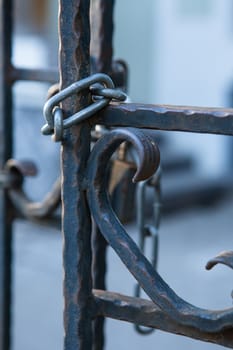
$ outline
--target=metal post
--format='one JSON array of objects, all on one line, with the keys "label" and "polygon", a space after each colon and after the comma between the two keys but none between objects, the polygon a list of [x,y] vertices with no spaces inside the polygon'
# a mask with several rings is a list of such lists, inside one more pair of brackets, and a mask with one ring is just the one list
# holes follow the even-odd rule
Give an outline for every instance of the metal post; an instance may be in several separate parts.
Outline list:
[{"label": "metal post", "polygon": [[[0,4],[0,87],[0,170],[4,167],[5,162],[12,156],[12,89],[10,77],[11,69],[12,39],[12,20],[13,0],[3,0]],[[12,257],[11,244],[12,238],[11,215],[11,208],[4,189],[0,189],[0,350],[6,350],[10,349],[10,327],[11,319],[10,315],[11,295],[11,267]]]},{"label": "metal post", "polygon": [[112,66],[113,47],[112,43],[114,26],[113,23],[113,12],[115,0],[92,0],[91,5],[91,26],[92,32],[91,45],[90,49],[91,51],[91,55],[95,61],[95,70],[99,72],[110,73]]},{"label": "metal post", "polygon": [[[106,260],[107,244],[105,239],[102,235],[99,229],[96,224],[94,224],[93,231],[93,265],[92,263],[93,271],[93,286],[95,289],[106,290],[106,278],[107,264]],[[92,350],[103,350],[105,341],[104,330],[104,326],[105,320],[103,316],[98,316],[93,322],[93,346]]]},{"label": "metal post", "polygon": [[[62,206],[63,218],[62,223],[64,244],[63,251],[64,279],[64,296],[65,300],[64,319],[65,334],[64,345],[64,350],[91,350],[92,344],[92,294],[91,271],[91,245],[90,241],[91,231],[91,221],[85,193],[82,186],[84,170],[90,150],[90,127],[87,122],[78,126],[74,126],[65,133],[64,140],[62,144]],[[60,16],[59,20],[60,28],[60,70],[61,88],[65,88],[74,81],[81,79],[89,75],[89,42],[90,38],[89,23],[89,0],[60,0]],[[62,103],[62,107],[66,115],[69,115],[84,107],[89,101],[88,92],[87,95],[79,97],[73,96]]]},{"label": "metal post", "polygon": [[[92,0],[91,5],[91,43],[90,50],[91,56],[94,61],[94,70],[97,72],[110,73],[112,66],[112,61],[113,49],[112,45],[113,33],[113,20],[114,0]],[[105,239],[98,228],[94,223],[93,228],[93,238],[92,242],[93,246],[93,262],[92,266],[93,274],[93,288],[104,290],[106,289],[106,272],[107,268],[106,257],[107,244]],[[104,330],[104,326],[105,320],[103,316],[98,316],[93,323],[93,346],[92,350],[103,350],[105,341]]]}]

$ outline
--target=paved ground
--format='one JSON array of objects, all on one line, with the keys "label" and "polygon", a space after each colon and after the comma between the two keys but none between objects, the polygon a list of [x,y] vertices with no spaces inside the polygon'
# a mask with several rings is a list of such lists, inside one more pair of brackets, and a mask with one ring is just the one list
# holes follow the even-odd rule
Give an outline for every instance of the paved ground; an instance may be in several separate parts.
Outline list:
[{"label": "paved ground", "polygon": [[[233,198],[220,206],[210,209],[202,208],[165,218],[161,224],[160,241],[159,271],[170,286],[182,297],[200,307],[219,308],[231,306],[232,302],[230,295],[233,286],[232,281],[232,271],[226,267],[219,266],[210,272],[205,271],[204,267],[207,260],[223,250],[232,248]],[[13,328],[14,350],[41,350],[62,349],[62,289],[61,285],[62,275],[61,259],[62,251],[61,235],[56,230],[43,228],[23,222],[17,222],[15,226],[14,247],[15,255],[14,272],[14,315],[15,319]],[[115,350],[131,348],[135,350],[148,349],[157,349],[161,350],[174,349],[197,350],[218,349],[219,347],[156,331],[151,336],[143,337],[135,333],[132,325],[121,322],[109,320],[107,324],[107,350]],[[134,280],[122,265],[117,256],[109,249],[108,257],[109,261],[108,282],[109,289],[131,295],[133,294]],[[135,226],[131,225],[127,228],[135,238]]]}]

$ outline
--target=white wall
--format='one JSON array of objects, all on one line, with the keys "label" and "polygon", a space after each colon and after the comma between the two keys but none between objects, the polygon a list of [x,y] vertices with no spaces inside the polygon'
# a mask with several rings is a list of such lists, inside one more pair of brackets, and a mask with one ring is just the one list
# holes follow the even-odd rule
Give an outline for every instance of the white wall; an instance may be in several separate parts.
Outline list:
[{"label": "white wall", "polygon": [[115,3],[115,26],[114,45],[115,57],[125,59],[129,66],[129,93],[133,101],[149,103],[152,91],[151,90],[157,88],[153,82],[154,77],[151,76],[153,67],[157,65],[156,44],[157,46],[156,30],[157,26],[156,21],[155,4],[155,0],[147,0],[142,3],[141,0],[117,0]]},{"label": "white wall", "polygon": [[[129,61],[130,71],[130,94],[133,101],[149,103],[207,106],[223,106],[227,104],[227,93],[233,78],[233,4],[231,0],[170,0],[144,1],[142,5],[140,0],[132,1],[117,0],[116,9],[116,54]],[[171,133],[175,147],[192,152],[199,162],[201,173],[217,175],[226,169],[228,157],[227,152],[229,138],[209,135],[194,135],[182,133]]]}]

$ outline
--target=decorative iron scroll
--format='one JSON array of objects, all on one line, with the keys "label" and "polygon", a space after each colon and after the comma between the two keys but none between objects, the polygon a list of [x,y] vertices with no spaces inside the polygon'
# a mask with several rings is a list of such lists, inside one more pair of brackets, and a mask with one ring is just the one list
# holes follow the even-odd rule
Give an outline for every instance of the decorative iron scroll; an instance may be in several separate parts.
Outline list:
[{"label": "decorative iron scroll", "polygon": [[[121,143],[125,141],[130,142],[136,149],[138,153],[138,159],[137,170],[133,180],[134,182],[146,179],[152,175],[159,166],[159,151],[157,146],[152,139],[142,131],[138,129],[128,128],[123,129],[116,129],[103,136],[95,145],[90,155],[87,165],[87,196],[91,212],[104,237],[115,251],[131,273],[137,280],[140,285],[156,306],[171,320],[175,322],[180,326],[190,327],[200,332],[212,334],[217,333],[223,335],[223,332],[231,332],[230,336],[225,336],[225,345],[233,348],[233,308],[217,311],[211,311],[196,307],[181,299],[165,282],[155,270],[139,249],[120,223],[112,209],[106,188],[106,168],[111,157]],[[216,258],[206,266],[207,268],[219,262],[224,263],[232,268],[233,252],[229,252],[220,258]],[[217,342],[223,344],[220,340]]]},{"label": "decorative iron scroll", "polygon": [[[52,215],[59,205],[61,201],[61,181],[60,177],[56,180],[50,192],[46,194],[45,198],[40,202],[35,202],[29,199],[23,188],[23,183],[26,176],[35,176],[37,173],[37,169],[35,165],[30,161],[18,161],[14,159],[9,159],[5,166],[5,173],[7,181],[5,185],[8,189],[8,195],[14,208],[16,216],[26,218],[31,220],[43,222],[47,219],[52,219]],[[56,224],[59,228],[60,223]],[[45,222],[48,223],[48,220]]]}]

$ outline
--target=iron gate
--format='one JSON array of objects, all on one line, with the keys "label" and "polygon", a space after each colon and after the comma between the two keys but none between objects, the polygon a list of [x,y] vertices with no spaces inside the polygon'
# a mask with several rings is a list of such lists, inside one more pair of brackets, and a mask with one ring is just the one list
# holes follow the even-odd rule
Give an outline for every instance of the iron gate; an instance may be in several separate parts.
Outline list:
[{"label": "iron gate", "polygon": [[[64,326],[65,330],[64,349],[72,350],[104,349],[104,317],[114,318],[222,345],[233,348],[233,309],[215,311],[200,309],[181,299],[165,282],[152,266],[129,236],[113,212],[106,189],[108,180],[107,169],[113,154],[122,142],[126,141],[134,146],[137,152],[137,167],[133,181],[145,180],[155,172],[159,165],[159,150],[157,145],[142,129],[185,131],[189,132],[233,135],[233,114],[231,109],[181,107],[123,103],[110,103],[112,99],[119,100],[124,99],[124,94],[114,89],[112,81],[120,88],[126,85],[126,66],[122,61],[112,61],[113,6],[115,0],[93,0],[90,17],[90,0],[59,0],[60,80],[60,87],[45,105],[46,124],[42,133],[51,134],[56,141],[61,140],[62,150],[61,162],[62,168],[61,180],[57,180],[50,194],[40,203],[30,202],[22,188],[24,176],[32,174],[35,170],[31,163],[22,163],[12,160],[12,84],[18,80],[55,81],[57,75],[51,71],[41,71],[17,68],[13,66],[11,59],[12,51],[13,0],[2,0],[0,6],[0,42],[1,46],[0,57],[0,158],[1,165],[0,255],[1,259],[0,274],[0,350],[10,350],[10,327],[12,236],[11,226],[14,219],[19,216],[28,219],[44,220],[51,218],[62,197],[62,228],[64,243]],[[116,294],[105,290],[106,248],[106,241],[115,251],[152,301]],[[209,261],[207,265],[208,270],[218,263],[223,263],[233,268],[233,251],[228,251]],[[109,129],[98,140],[91,149],[91,131],[96,124]],[[90,21],[91,25],[92,42],[90,47]],[[91,232],[93,232],[93,246],[91,246]],[[90,221],[92,215],[95,225]]]}]

